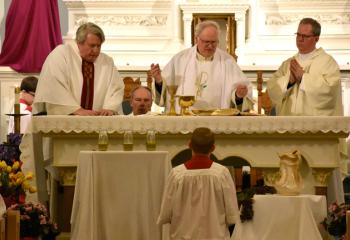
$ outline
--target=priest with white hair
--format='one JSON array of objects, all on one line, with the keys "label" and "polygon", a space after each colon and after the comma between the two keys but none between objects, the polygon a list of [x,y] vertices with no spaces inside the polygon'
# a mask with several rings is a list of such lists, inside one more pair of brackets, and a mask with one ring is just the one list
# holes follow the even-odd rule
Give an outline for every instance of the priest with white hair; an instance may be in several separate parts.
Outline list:
[{"label": "priest with white hair", "polygon": [[[203,21],[196,26],[195,33],[196,44],[191,48],[183,50],[174,56],[161,72],[159,64],[152,64],[150,72],[155,80],[154,88],[155,102],[162,106],[166,105],[165,101],[166,91],[166,85],[178,85],[176,95],[181,96],[195,96],[195,103],[192,107],[196,109],[206,110],[211,109],[222,109],[234,107],[239,108],[243,111],[248,110],[252,108],[252,101],[250,100],[252,95],[252,88],[250,83],[244,75],[232,56],[217,47],[219,42],[220,29],[218,24],[213,21]],[[170,106],[166,106],[168,110]]]}]

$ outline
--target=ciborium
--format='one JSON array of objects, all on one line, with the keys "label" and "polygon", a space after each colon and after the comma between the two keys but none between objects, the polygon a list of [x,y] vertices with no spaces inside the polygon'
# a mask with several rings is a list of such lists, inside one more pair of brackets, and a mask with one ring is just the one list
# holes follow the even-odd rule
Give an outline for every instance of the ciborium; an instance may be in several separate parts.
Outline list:
[{"label": "ciborium", "polygon": [[169,99],[170,105],[170,109],[167,115],[170,116],[176,116],[177,114],[176,115],[175,104],[175,96],[178,86],[179,85],[167,85],[166,88],[170,96],[170,101]]},{"label": "ciborium", "polygon": [[179,104],[181,108],[181,115],[184,116],[191,116],[194,114],[189,111],[189,107],[193,105],[195,102],[195,96],[179,96]]}]

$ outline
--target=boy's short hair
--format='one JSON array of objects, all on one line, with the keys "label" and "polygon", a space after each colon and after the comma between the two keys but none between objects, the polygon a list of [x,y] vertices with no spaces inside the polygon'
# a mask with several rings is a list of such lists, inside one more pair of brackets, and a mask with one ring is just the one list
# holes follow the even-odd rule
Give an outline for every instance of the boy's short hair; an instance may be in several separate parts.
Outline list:
[{"label": "boy's short hair", "polygon": [[20,87],[21,92],[22,91],[31,92],[35,92],[36,90],[38,80],[39,79],[33,76],[29,76],[22,79]]},{"label": "boy's short hair", "polygon": [[213,132],[208,128],[202,127],[200,128],[196,128],[193,132],[191,139],[191,146],[192,150],[196,153],[207,154],[209,154],[211,150],[215,143],[215,140]]}]

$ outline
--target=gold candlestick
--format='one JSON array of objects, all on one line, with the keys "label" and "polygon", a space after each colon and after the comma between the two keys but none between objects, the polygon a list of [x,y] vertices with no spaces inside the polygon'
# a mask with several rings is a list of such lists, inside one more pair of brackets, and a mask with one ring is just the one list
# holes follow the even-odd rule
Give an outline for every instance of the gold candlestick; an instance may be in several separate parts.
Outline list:
[{"label": "gold candlestick", "polygon": [[20,87],[16,86],[15,89],[15,95],[14,112],[14,132],[16,133],[20,133],[20,117],[21,119],[20,112],[20,101],[19,103],[20,95]]}]

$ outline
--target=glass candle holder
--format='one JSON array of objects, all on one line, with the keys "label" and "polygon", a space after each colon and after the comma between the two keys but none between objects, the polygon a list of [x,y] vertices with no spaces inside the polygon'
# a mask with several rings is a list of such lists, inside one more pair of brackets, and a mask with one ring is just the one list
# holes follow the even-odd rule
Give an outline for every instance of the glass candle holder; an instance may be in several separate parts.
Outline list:
[{"label": "glass candle holder", "polygon": [[101,151],[107,151],[109,143],[108,134],[107,130],[101,130],[99,131],[98,140],[98,150]]},{"label": "glass candle holder", "polygon": [[149,130],[147,131],[146,140],[146,147],[147,151],[155,151],[156,149],[156,132],[153,130]]},{"label": "glass candle holder", "polygon": [[123,147],[124,151],[132,151],[133,149],[133,135],[132,131],[128,131],[130,130],[124,132],[123,144]]}]

